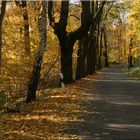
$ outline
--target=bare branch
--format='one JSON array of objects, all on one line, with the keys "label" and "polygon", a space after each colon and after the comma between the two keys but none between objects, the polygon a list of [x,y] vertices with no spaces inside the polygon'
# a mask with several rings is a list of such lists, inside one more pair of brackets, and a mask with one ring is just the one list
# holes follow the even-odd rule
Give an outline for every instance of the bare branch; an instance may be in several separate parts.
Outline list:
[{"label": "bare branch", "polygon": [[112,7],[114,3],[114,1],[111,1],[111,4],[104,16],[104,19],[106,19],[108,14]]},{"label": "bare branch", "polygon": [[98,10],[96,14],[93,19],[93,24],[98,22],[99,20],[100,22],[101,16],[102,12],[103,14],[103,9],[106,2],[107,1],[103,1],[101,4],[101,6]]},{"label": "bare branch", "polygon": [[50,0],[48,2],[48,16],[50,23],[50,27],[51,25],[54,29],[55,23],[56,25],[55,20],[52,13],[53,11],[53,2],[54,1]]},{"label": "bare branch", "polygon": [[81,19],[77,16],[73,14],[70,14],[70,16],[74,17],[78,20],[79,20]]}]

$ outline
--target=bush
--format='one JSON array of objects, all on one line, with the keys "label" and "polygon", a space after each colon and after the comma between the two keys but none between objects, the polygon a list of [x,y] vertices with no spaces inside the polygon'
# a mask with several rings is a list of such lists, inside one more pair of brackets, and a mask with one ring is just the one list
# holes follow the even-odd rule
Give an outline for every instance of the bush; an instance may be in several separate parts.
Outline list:
[{"label": "bush", "polygon": [[108,63],[111,63],[109,64],[115,65],[119,65],[120,63],[116,61],[112,61]]},{"label": "bush", "polygon": [[5,103],[6,105],[7,99],[7,95],[3,92],[5,91],[0,91],[0,111],[3,110]]},{"label": "bush", "polygon": [[134,67],[130,69],[130,76],[132,76],[140,78],[140,67]]},{"label": "bush", "polygon": [[126,67],[122,69],[123,72],[128,73],[131,71]]}]

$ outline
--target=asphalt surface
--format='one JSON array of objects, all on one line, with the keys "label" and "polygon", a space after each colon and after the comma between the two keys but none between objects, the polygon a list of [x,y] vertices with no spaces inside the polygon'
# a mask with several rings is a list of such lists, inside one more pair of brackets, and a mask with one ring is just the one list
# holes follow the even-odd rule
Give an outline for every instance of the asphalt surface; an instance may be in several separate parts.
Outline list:
[{"label": "asphalt surface", "polygon": [[[87,82],[92,82],[92,86],[90,88],[89,86],[90,94],[89,92],[87,96],[89,96],[89,100],[85,105],[85,112],[88,112],[83,116],[82,117],[83,121],[81,122],[72,122],[67,125],[69,125],[69,129],[68,133],[72,135],[74,135],[80,139],[91,140],[89,139],[96,140],[131,140],[140,140],[140,81],[136,80],[128,75],[128,74],[123,73],[120,66],[114,66],[108,69],[105,69],[97,74],[84,79],[86,83]],[[77,131],[73,129],[78,127]]]}]

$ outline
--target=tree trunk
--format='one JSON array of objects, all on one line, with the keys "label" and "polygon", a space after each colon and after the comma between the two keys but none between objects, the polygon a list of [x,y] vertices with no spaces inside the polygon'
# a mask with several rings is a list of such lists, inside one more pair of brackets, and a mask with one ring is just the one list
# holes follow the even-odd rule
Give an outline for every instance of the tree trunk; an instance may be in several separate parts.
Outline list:
[{"label": "tree trunk", "polygon": [[1,74],[1,70],[2,60],[2,25],[0,25],[0,72]]},{"label": "tree trunk", "polygon": [[96,60],[97,62],[96,55],[96,44],[95,46],[96,42],[96,38],[94,37],[90,39],[90,41],[88,49],[87,58],[87,62],[86,71],[87,75],[91,75],[95,73],[96,71]]},{"label": "tree trunk", "polygon": [[[86,74],[88,75],[92,75],[95,71],[95,69],[94,60],[95,62],[94,57],[95,52],[94,54],[95,50],[95,43],[94,41],[96,40],[92,39],[96,37],[94,37],[94,33],[96,29],[96,21],[98,20],[95,20],[91,25],[89,33],[89,39],[88,43],[89,41],[88,46],[87,57],[86,61],[87,59],[86,63],[87,61],[86,66]],[[95,1],[92,1],[91,4],[91,10],[93,20],[97,11],[95,10],[97,10],[96,7]]]},{"label": "tree trunk", "polygon": [[129,50],[128,63],[128,68],[131,69],[129,68],[133,67],[133,62],[132,51],[133,41],[134,37],[133,37],[130,39]]},{"label": "tree trunk", "polygon": [[46,38],[47,40],[46,35],[46,8],[47,6],[46,1],[42,1],[42,6],[41,17],[39,27],[40,34],[41,38],[40,40],[40,44],[36,57],[34,66],[31,77],[28,88],[26,102],[28,103],[36,99],[36,91],[37,89],[40,76],[40,73],[42,61],[46,46]]},{"label": "tree trunk", "polygon": [[93,56],[93,50],[92,46],[93,48],[92,44],[92,40],[89,40],[89,42],[87,46],[88,48],[87,55],[87,59],[86,63],[87,61],[86,70],[86,74],[88,75],[92,75],[93,74],[92,71],[92,66],[93,62],[92,64]]},{"label": "tree trunk", "polygon": [[25,51],[25,55],[28,56],[30,55],[30,42],[29,27],[28,13],[27,8],[27,2],[26,1],[22,1],[23,16],[24,31],[24,37]]},{"label": "tree trunk", "polygon": [[102,50],[103,46],[102,41],[102,34],[103,36],[102,29],[100,33],[100,38],[99,49],[98,62],[98,69],[101,69],[102,67]]},{"label": "tree trunk", "polygon": [[76,76],[76,80],[80,80],[78,79],[85,77],[86,75],[86,69],[85,71],[86,67],[86,58],[87,54],[86,56],[87,50],[87,39],[86,35],[83,39],[79,40],[78,48],[77,55],[77,63]]},{"label": "tree trunk", "polygon": [[[39,80],[40,76],[41,64],[38,64],[41,62],[36,62],[36,64],[34,66],[31,77],[28,87],[27,97],[26,102],[28,103],[36,99],[36,92]],[[41,58],[35,58],[39,60],[39,59],[43,59]]]},{"label": "tree trunk", "polygon": [[104,54],[105,60],[104,64],[106,68],[107,67],[109,66],[108,59],[108,51],[107,40],[106,31],[106,27],[104,25],[104,45],[105,49]]},{"label": "tree trunk", "polygon": [[73,60],[72,62],[72,53],[69,52],[69,54],[66,54],[63,47],[61,49],[61,73],[63,74],[64,78],[64,83],[67,84],[74,82],[73,81],[73,77],[72,64]]},{"label": "tree trunk", "polygon": [[128,67],[129,69],[133,67],[133,60],[132,62],[133,58],[132,55],[129,55],[128,58]]},{"label": "tree trunk", "polygon": [[1,65],[2,61],[2,25],[5,13],[6,9],[6,1],[7,0],[1,2],[0,18],[0,74],[1,72],[1,67],[2,63]]},{"label": "tree trunk", "polygon": [[103,33],[101,28],[101,32],[100,45],[100,50],[99,63],[99,68],[102,68],[103,67],[102,62],[102,56],[103,52],[102,54],[103,44]]},{"label": "tree trunk", "polygon": [[62,31],[58,36],[59,42],[60,42],[61,50],[61,73],[62,73],[64,77],[63,82],[66,84],[72,83],[73,81],[73,73],[72,66],[73,62],[72,58],[73,50],[74,43],[72,43],[71,39],[68,38],[65,34],[65,32],[63,35]]}]

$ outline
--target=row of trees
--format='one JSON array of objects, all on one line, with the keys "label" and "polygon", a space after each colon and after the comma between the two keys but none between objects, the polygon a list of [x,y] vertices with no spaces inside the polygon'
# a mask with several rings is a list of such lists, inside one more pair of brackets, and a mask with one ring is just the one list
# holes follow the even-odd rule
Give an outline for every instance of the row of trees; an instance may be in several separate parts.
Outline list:
[{"label": "row of trees", "polygon": [[[64,78],[64,84],[68,84],[73,82],[73,70],[72,66],[73,62],[72,63],[73,48],[76,41],[79,40],[78,57],[77,61],[78,61],[77,65],[76,80],[84,77],[90,74],[96,73],[95,72],[95,70],[97,63],[99,70],[102,66],[101,62],[102,56],[102,54],[104,54],[105,60],[105,66],[108,66],[107,48],[106,29],[105,24],[101,26],[100,24],[104,17],[103,12],[106,1],[99,2],[97,1],[81,1],[81,23],[79,28],[73,31],[69,32],[67,30],[67,23],[69,11],[69,6],[70,2],[68,1],[61,1],[61,4],[60,17],[58,22],[56,22],[54,17],[53,10],[54,1],[49,1],[48,4],[48,15],[51,27],[53,28],[54,32],[57,36],[60,44],[61,50],[61,73],[63,74]],[[36,92],[37,86],[37,82],[39,79],[39,73],[41,66],[41,64],[37,68],[36,65],[40,64],[38,57],[41,55],[39,54],[38,54],[30,82],[28,90],[27,102],[29,102],[35,99]],[[105,50],[106,51],[102,52],[102,49],[105,45]],[[104,37],[104,44],[103,41],[103,35]],[[97,35],[95,35],[95,32],[97,32]],[[85,55],[81,55],[82,52]],[[84,39],[86,43],[83,42]],[[106,13],[105,17],[108,14]],[[97,60],[97,56],[98,58],[98,63]]]},{"label": "row of trees", "polygon": [[140,6],[140,2],[136,0],[136,1],[131,2],[126,0],[118,2],[114,2],[113,6],[108,15],[107,22],[106,24],[108,28],[107,29],[108,42],[110,47],[109,48],[109,56],[112,61],[119,63],[128,63],[128,67],[130,68],[135,65],[139,65],[140,64],[140,60],[139,49],[140,51],[139,42],[140,38],[139,33],[140,33],[139,22],[140,22],[139,15],[140,11],[139,6]]},{"label": "row of trees", "polygon": [[[23,25],[25,27],[20,29],[20,32],[24,31],[24,35],[25,55],[29,58],[31,54],[30,43],[30,26],[27,7],[30,4],[33,8],[39,12],[37,22],[38,20],[38,26],[40,38],[40,42],[35,59],[33,68],[28,87],[27,94],[26,102],[30,102],[36,99],[36,92],[38,85],[40,77],[40,72],[43,60],[43,55],[44,55],[47,42],[47,36],[48,22],[54,31],[54,33],[57,37],[59,41],[61,54],[60,62],[61,64],[61,72],[64,77],[64,83],[67,84],[71,83],[75,80],[77,80],[91,74],[95,73],[96,69],[100,69],[104,66],[108,67],[108,51],[107,34],[106,23],[104,22],[107,17],[107,15],[111,8],[114,2],[107,2],[106,0],[102,1],[87,1],[81,0],[81,3],[79,4],[70,3],[70,1],[64,1],[58,2],[52,1],[48,1],[48,6],[46,1],[39,1],[35,2],[20,1],[16,0],[14,4],[22,9]],[[78,7],[81,12],[81,16],[74,15],[77,19],[80,19],[80,24],[78,28],[73,31],[68,32],[68,20],[70,15],[72,15],[69,11],[71,4],[73,8]],[[78,41],[77,62],[76,79],[73,78],[73,51],[74,45],[76,41]],[[3,15],[1,21],[3,20],[4,15],[6,8],[6,1],[2,1],[1,10],[1,14]],[[60,6],[60,10],[55,10],[59,7],[56,6]],[[54,11],[58,11],[56,15]],[[47,17],[47,12],[48,14],[48,20]],[[1,46],[2,49],[2,43]],[[1,24],[2,26],[2,21]]]}]

